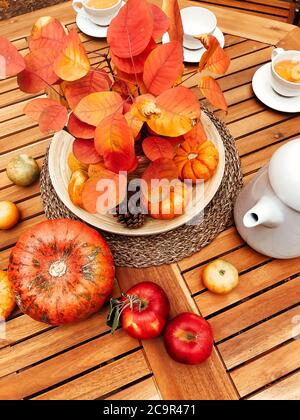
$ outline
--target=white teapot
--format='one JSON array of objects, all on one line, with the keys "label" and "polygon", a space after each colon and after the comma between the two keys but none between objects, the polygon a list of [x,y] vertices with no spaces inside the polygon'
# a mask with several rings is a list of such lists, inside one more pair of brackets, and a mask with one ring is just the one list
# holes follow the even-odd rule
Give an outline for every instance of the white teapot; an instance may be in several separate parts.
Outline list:
[{"label": "white teapot", "polygon": [[300,138],[289,142],[278,149],[272,157],[269,164],[261,169],[256,176],[241,192],[235,204],[234,215],[237,229],[244,240],[253,248],[259,252],[274,258],[286,259],[300,256]]}]

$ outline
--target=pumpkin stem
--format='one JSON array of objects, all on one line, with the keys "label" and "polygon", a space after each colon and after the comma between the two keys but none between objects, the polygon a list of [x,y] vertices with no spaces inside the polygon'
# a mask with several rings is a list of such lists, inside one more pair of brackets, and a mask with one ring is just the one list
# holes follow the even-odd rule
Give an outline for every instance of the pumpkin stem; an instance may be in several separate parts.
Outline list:
[{"label": "pumpkin stem", "polygon": [[113,298],[110,299],[110,309],[108,314],[106,323],[111,329],[111,335],[118,327],[120,322],[120,318],[122,313],[126,308],[130,307],[131,310],[133,310],[134,305],[138,303],[138,310],[140,311],[144,308],[144,303],[141,299],[134,295],[129,295],[122,293],[122,297],[126,300],[122,300]]},{"label": "pumpkin stem", "polygon": [[64,276],[67,270],[67,264],[62,260],[58,260],[53,262],[52,262],[50,266],[49,267],[49,274],[53,277],[60,277]]}]

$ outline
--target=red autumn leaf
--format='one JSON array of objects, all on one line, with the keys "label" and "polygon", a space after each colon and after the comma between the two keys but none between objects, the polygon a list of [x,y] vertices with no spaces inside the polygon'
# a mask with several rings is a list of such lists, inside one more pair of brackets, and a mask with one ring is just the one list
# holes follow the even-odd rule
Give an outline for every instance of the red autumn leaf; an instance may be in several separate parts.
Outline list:
[{"label": "red autumn leaf", "polygon": [[133,74],[137,74],[143,72],[145,62],[148,56],[152,50],[156,48],[156,43],[151,37],[149,44],[143,52],[136,56],[128,58],[121,58],[114,54],[113,50],[110,51],[111,58],[115,66],[120,70],[126,73]]},{"label": "red autumn leaf", "polygon": [[162,37],[164,33],[168,31],[169,25],[169,20],[167,16],[162,10],[160,7],[153,4],[150,5],[150,6],[153,17],[153,30],[152,37],[154,40],[158,40]]},{"label": "red autumn leaf", "polygon": [[79,138],[74,140],[73,145],[73,153],[76,159],[85,164],[95,164],[100,162],[103,160],[102,158],[98,153],[95,148],[94,140],[92,139],[81,139]]},{"label": "red autumn leaf", "polygon": [[173,41],[159,46],[153,51],[149,55],[145,63],[144,70],[143,79],[148,92],[154,95],[158,95],[167,89],[173,86],[182,71],[182,61],[183,57],[182,52],[182,46],[177,41]]},{"label": "red autumn leaf", "polygon": [[137,79],[139,85],[143,83],[143,73],[133,74],[128,73],[124,72],[119,69],[116,69],[116,71],[117,79],[133,85],[135,88],[136,82]]},{"label": "red autumn leaf", "polygon": [[100,70],[95,69],[91,69],[87,75],[80,79],[72,82],[64,82],[63,87],[64,93],[68,102],[69,106],[74,110],[80,100],[90,94],[95,92],[108,91],[111,85],[108,82],[106,73]]},{"label": "red autumn leaf", "polygon": [[201,121],[197,121],[199,122],[192,128],[192,130],[185,134],[184,135],[184,140],[186,140],[190,142],[190,144],[200,144],[207,140],[207,137]]},{"label": "red autumn leaf", "polygon": [[183,32],[184,34],[183,27],[180,13],[180,9],[177,0],[163,0],[162,7],[162,9],[168,17],[169,19],[169,30],[168,30],[170,41],[178,41],[182,46],[183,42]]},{"label": "red autumn leaf", "polygon": [[136,161],[134,145],[134,140],[124,115],[116,113],[106,117],[96,129],[95,136],[95,146],[98,153],[103,157],[105,166],[110,170],[117,173],[120,171],[127,171],[132,169]]},{"label": "red autumn leaf", "polygon": [[143,150],[146,156],[149,160],[154,161],[161,158],[170,159],[172,159],[174,155],[174,148],[172,144],[165,138],[154,136],[150,136],[146,138],[145,138],[142,145]]},{"label": "red autumn leaf", "polygon": [[207,76],[200,79],[198,86],[199,87],[201,92],[210,102],[210,103],[216,107],[221,109],[227,112],[228,109],[226,101],[222,91],[217,81],[213,78],[209,76]]},{"label": "red autumn leaf", "polygon": [[68,118],[68,114],[67,109],[63,106],[59,104],[55,105],[52,105],[44,109],[40,116],[39,123],[40,132],[45,133],[56,132],[62,130],[66,123]]},{"label": "red autumn leaf", "polygon": [[95,131],[95,127],[79,120],[74,114],[75,113],[71,113],[69,117],[68,123],[67,127],[69,132],[75,137],[83,139],[90,139],[94,138]]},{"label": "red autumn leaf", "polygon": [[74,81],[79,79],[85,76],[89,72],[90,68],[90,63],[87,55],[83,45],[75,28],[72,28],[66,38],[62,49],[56,59],[54,63],[54,70],[57,75],[63,80],[68,81]]},{"label": "red autumn leaf", "polygon": [[31,34],[28,40],[28,44],[31,51],[39,49],[45,49],[55,51],[57,55],[58,55],[63,46],[63,44],[67,36],[66,31],[60,21],[53,17],[47,16],[38,19],[34,25],[32,29]]},{"label": "red autumn leaf", "polygon": [[230,64],[230,58],[226,51],[222,49],[217,39],[212,35],[202,35],[195,38],[199,39],[207,50],[203,55],[200,61],[199,66],[199,71],[206,69],[216,74],[220,74],[221,75],[225,74]]},{"label": "red autumn leaf", "polygon": [[24,113],[36,121],[39,121],[40,117],[42,113],[46,108],[50,106],[59,105],[57,101],[47,98],[38,98],[30,101],[24,108]]},{"label": "red autumn leaf", "polygon": [[59,79],[53,69],[53,65],[55,58],[55,53],[53,50],[49,50],[39,49],[31,52],[24,57],[26,66],[26,68],[23,72],[18,75],[19,86],[21,90],[27,93],[37,93],[44,89],[47,85],[51,85],[55,83]]},{"label": "red autumn leaf", "polygon": [[104,214],[108,212],[106,211],[114,208],[124,200],[127,187],[127,179],[125,175],[119,175],[107,169],[104,168],[97,171],[97,176],[90,178],[84,185],[82,193],[82,200],[84,209],[90,213],[95,214],[97,213]]},{"label": "red autumn leaf", "polygon": [[4,37],[0,37],[0,80],[5,78],[14,76],[24,70],[25,66],[24,58],[22,56],[14,45]]},{"label": "red autumn leaf", "polygon": [[166,179],[170,181],[178,178],[178,171],[176,165],[172,159],[160,158],[150,163],[144,172],[142,178],[150,185],[152,180],[158,179],[156,180]]},{"label": "red autumn leaf", "polygon": [[75,115],[82,121],[86,122],[88,124],[96,126],[106,117],[114,113],[118,113],[121,114],[123,110],[123,101],[121,97],[118,93],[114,92],[95,92],[85,97],[79,102],[74,111]]},{"label": "red autumn leaf", "polygon": [[122,7],[117,16],[112,21],[109,27],[107,37],[110,48],[117,57],[126,58],[136,56],[143,52],[149,43],[153,32],[153,18],[149,6],[145,0],[130,0]]},{"label": "red autumn leaf", "polygon": [[159,183],[163,180],[172,181],[178,179],[178,170],[176,164],[170,159],[160,158],[150,163],[150,164],[143,173],[142,178],[147,184],[142,183],[142,193],[146,201],[155,200],[160,201],[163,190]]},{"label": "red autumn leaf", "polygon": [[168,140],[172,145],[174,147],[178,145],[184,141],[184,136],[179,136],[175,137],[168,137]]}]

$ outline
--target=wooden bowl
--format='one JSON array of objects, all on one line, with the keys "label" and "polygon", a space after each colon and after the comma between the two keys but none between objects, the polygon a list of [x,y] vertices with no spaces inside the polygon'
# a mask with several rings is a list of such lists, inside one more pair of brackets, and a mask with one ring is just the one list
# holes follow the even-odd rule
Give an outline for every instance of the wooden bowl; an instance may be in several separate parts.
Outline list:
[{"label": "wooden bowl", "polygon": [[140,228],[136,230],[132,230],[125,227],[120,224],[113,215],[109,214],[105,215],[95,214],[91,214],[73,204],[70,199],[68,193],[68,185],[71,175],[70,171],[67,164],[67,158],[72,149],[73,136],[64,131],[55,134],[51,143],[49,153],[49,170],[51,181],[56,192],[61,201],[65,204],[67,208],[79,218],[89,224],[97,228],[116,234],[132,236],[150,235],[157,234],[171,230],[189,222],[202,212],[212,199],[216,193],[221,183],[224,174],[225,164],[225,153],[222,139],[215,126],[206,114],[202,113],[202,122],[208,138],[214,143],[218,150],[219,154],[219,162],[217,170],[213,177],[204,184],[204,199],[197,199],[194,188],[193,195],[193,201],[194,205],[182,215],[170,220],[159,220],[147,217],[144,225]]}]

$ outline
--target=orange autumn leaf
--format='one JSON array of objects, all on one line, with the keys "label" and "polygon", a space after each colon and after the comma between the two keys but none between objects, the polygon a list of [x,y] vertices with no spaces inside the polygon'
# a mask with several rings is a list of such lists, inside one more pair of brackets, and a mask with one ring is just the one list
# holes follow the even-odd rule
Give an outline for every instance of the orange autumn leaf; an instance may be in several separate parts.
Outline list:
[{"label": "orange autumn leaf", "polygon": [[125,112],[124,116],[127,122],[130,129],[132,135],[135,140],[138,136],[141,130],[143,125],[143,121],[142,121],[130,113],[130,111],[126,113]]},{"label": "orange autumn leaf", "polygon": [[46,86],[51,85],[58,81],[59,78],[53,69],[53,64],[55,60],[56,53],[52,50],[39,49],[29,52],[24,58],[26,66],[25,70],[18,75],[18,80],[19,86],[21,90],[27,93],[37,93],[46,88]]},{"label": "orange autumn leaf", "polygon": [[152,37],[154,40],[158,40],[162,37],[164,33],[168,31],[169,27],[169,19],[168,17],[159,6],[150,3],[150,7],[153,18],[153,28]]},{"label": "orange autumn leaf", "polygon": [[24,113],[35,121],[39,121],[40,117],[42,113],[47,107],[60,104],[58,102],[48,98],[38,98],[30,101],[24,108]]},{"label": "orange autumn leaf", "polygon": [[91,69],[85,76],[78,80],[71,82],[63,82],[63,90],[67,100],[70,107],[73,111],[83,97],[95,92],[108,91],[110,87],[107,79],[107,75],[103,71],[95,69]]},{"label": "orange autumn leaf", "polygon": [[71,113],[69,117],[68,123],[67,127],[69,132],[75,137],[78,138],[86,139],[90,139],[94,137],[95,129],[95,127],[79,120],[74,114],[75,113]]},{"label": "orange autumn leaf", "polygon": [[161,158],[170,159],[172,159],[174,155],[174,148],[172,144],[165,138],[156,136],[149,136],[143,140],[142,148],[146,156],[149,160],[154,161]]},{"label": "orange autumn leaf", "polygon": [[24,59],[15,46],[9,41],[5,37],[0,37],[0,80],[5,78],[15,76],[19,73],[25,69],[25,63]]},{"label": "orange autumn leaf", "polygon": [[95,146],[97,151],[103,158],[105,166],[110,170],[117,173],[120,171],[127,171],[132,169],[136,161],[134,145],[134,140],[124,115],[115,113],[103,119],[100,125],[96,128],[95,137]]},{"label": "orange autumn leaf", "polygon": [[158,95],[167,89],[173,86],[182,72],[182,62],[183,58],[182,51],[182,46],[177,41],[173,41],[159,46],[150,53],[145,63],[143,76],[143,80],[148,92],[154,95]]},{"label": "orange autumn leaf", "polygon": [[197,124],[192,128],[192,130],[185,134],[184,135],[184,140],[186,140],[190,142],[190,144],[197,144],[202,143],[207,140],[207,137],[205,131],[201,122],[201,120],[199,120]]},{"label": "orange autumn leaf", "polygon": [[210,102],[210,103],[216,107],[221,109],[227,112],[228,107],[225,98],[221,89],[217,81],[213,78],[209,76],[207,76],[200,79],[198,86],[201,92]]},{"label": "orange autumn leaf", "polygon": [[156,98],[149,94],[138,97],[135,102],[130,112],[142,121],[146,121],[151,130],[152,130],[159,135],[174,137],[180,136],[190,131],[200,118],[200,106],[194,94],[187,88],[181,86],[169,89],[164,92]]},{"label": "orange autumn leaf", "polygon": [[162,9],[168,17],[169,19],[169,28],[168,30],[170,41],[178,41],[182,46],[183,42],[183,32],[184,34],[183,27],[180,13],[180,9],[178,4],[178,0],[163,0],[162,7]]},{"label": "orange autumn leaf", "polygon": [[114,113],[118,113],[121,114],[123,110],[123,101],[121,97],[117,92],[96,92],[89,95],[85,97],[79,102],[74,111],[74,114],[81,120],[86,123],[91,125],[96,126],[106,117]]},{"label": "orange autumn leaf", "polygon": [[47,16],[38,19],[34,25],[32,29],[31,34],[28,40],[29,49],[32,51],[42,48],[46,48],[49,50],[55,51],[57,55],[58,55],[62,48],[66,39],[67,35],[66,31],[64,27],[59,20],[53,17]]},{"label": "orange autumn leaf", "polygon": [[150,8],[145,0],[128,0],[117,15],[112,21],[109,27],[107,37],[111,51],[120,58],[129,58],[141,54],[145,49],[149,43],[153,32],[153,19]]},{"label": "orange autumn leaf", "polygon": [[99,168],[97,170],[97,174],[88,180],[85,184],[82,193],[83,208],[90,213],[94,214],[98,213],[102,214],[106,214],[108,209],[109,210],[114,208],[124,200],[126,194],[127,184],[127,180],[126,176],[117,174],[105,168]]},{"label": "orange autumn leaf", "polygon": [[56,132],[62,130],[66,123],[68,118],[68,114],[67,110],[63,105],[58,104],[56,105],[52,105],[44,109],[40,116],[39,121],[39,127],[41,132],[44,133]]},{"label": "orange autumn leaf", "polygon": [[[121,58],[114,54],[113,50],[109,51],[113,62],[117,69],[129,74],[135,74],[142,73],[144,68],[145,62],[148,56],[152,50],[156,48],[156,42],[151,38],[149,43],[145,49],[140,54],[133,57],[127,58]],[[132,79],[136,82],[139,79]]]},{"label": "orange autumn leaf", "polygon": [[90,65],[88,57],[82,43],[81,42],[78,34],[73,27],[67,36],[62,49],[60,53],[56,59],[54,63],[54,70],[57,75],[63,80],[68,81],[72,81],[77,80],[83,77],[88,73],[90,69]]},{"label": "orange autumn leaf", "polygon": [[203,55],[200,61],[199,66],[199,71],[206,69],[216,74],[220,74],[221,75],[225,74],[230,64],[230,58],[226,51],[222,49],[220,45],[218,40],[212,35],[202,35],[200,36],[196,36],[195,38],[199,39],[207,50]]}]

